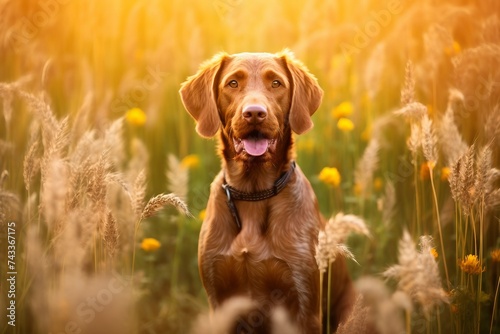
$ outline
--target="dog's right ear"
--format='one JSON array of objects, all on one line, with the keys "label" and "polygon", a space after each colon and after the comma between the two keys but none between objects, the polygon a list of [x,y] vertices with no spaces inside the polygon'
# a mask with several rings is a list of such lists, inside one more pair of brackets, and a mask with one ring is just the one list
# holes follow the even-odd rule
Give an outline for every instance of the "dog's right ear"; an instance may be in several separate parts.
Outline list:
[{"label": "dog's right ear", "polygon": [[228,56],[226,53],[219,53],[209,60],[203,63],[197,73],[189,78],[182,84],[179,92],[184,106],[188,113],[197,121],[196,130],[200,136],[208,138],[212,137],[216,134],[220,127],[221,123],[218,113],[215,94],[218,83],[218,74]]}]

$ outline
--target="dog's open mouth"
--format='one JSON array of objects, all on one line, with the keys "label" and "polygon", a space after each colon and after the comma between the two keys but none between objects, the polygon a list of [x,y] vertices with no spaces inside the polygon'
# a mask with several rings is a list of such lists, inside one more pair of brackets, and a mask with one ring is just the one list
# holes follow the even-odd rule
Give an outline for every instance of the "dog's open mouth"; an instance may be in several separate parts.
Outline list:
[{"label": "dog's open mouth", "polygon": [[274,152],[276,145],[276,139],[270,139],[266,138],[259,132],[254,132],[244,138],[233,138],[234,146],[237,153],[246,152],[247,154],[255,157],[264,155],[267,151]]}]

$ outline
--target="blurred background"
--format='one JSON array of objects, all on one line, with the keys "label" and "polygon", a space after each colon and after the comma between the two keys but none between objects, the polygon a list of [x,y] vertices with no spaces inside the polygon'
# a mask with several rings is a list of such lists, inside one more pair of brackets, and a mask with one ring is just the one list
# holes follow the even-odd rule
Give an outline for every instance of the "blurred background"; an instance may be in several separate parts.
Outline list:
[{"label": "blurred background", "polygon": [[[0,150],[2,243],[6,240],[7,222],[16,221],[18,277],[17,328],[2,325],[1,332],[30,333],[64,332],[72,316],[85,332],[115,332],[93,320],[82,325],[81,302],[110,282],[110,271],[126,277],[128,296],[111,295],[128,300],[120,305],[134,305],[128,331],[144,333],[186,333],[208,304],[197,271],[197,242],[211,181],[221,167],[216,152],[217,141],[198,138],[194,122],[183,108],[178,93],[181,82],[196,72],[200,63],[218,52],[277,52],[287,47],[310,68],[325,92],[323,103],[313,117],[314,130],[296,138],[297,160],[314,187],[325,218],[341,212],[362,216],[372,232],[372,239],[353,236],[347,241],[360,264],[350,263],[352,276],[377,275],[398,261],[398,241],[406,228],[416,241],[421,234],[434,236],[443,283],[456,310],[426,320],[424,332],[492,333],[500,329],[495,305],[500,258],[490,254],[498,248],[497,183],[493,177],[488,179],[491,198],[485,198],[470,211],[455,203],[447,180],[459,156],[473,143],[473,155],[487,145],[492,153],[486,169],[491,170],[499,163],[500,77],[500,3],[496,1],[439,0],[407,1],[360,0],[290,1],[236,0],[150,1],[134,0],[0,0],[0,124]],[[413,121],[404,107],[419,102],[435,126],[437,156],[431,168],[421,150],[413,151],[406,145]],[[143,215],[147,201],[156,194],[173,192],[187,204],[191,218],[170,207],[153,215]],[[470,277],[472,289],[458,264],[468,254],[477,254],[484,273]],[[96,311],[106,321],[126,311],[120,309],[109,315]],[[2,309],[7,305],[2,284]],[[173,202],[159,199],[161,207]],[[415,310],[414,320],[424,316]],[[440,316],[454,321],[438,322]]]}]

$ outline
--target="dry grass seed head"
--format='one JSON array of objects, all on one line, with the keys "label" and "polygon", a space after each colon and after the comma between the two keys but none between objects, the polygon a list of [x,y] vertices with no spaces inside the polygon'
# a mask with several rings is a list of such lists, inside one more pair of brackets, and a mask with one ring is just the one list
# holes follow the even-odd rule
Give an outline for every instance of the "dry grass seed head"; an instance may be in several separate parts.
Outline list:
[{"label": "dry grass seed head", "polygon": [[146,174],[146,170],[140,171],[135,180],[134,185],[132,196],[133,199],[132,202],[133,209],[137,219],[139,219],[142,212],[145,206],[145,198],[147,185]]},{"label": "dry grass seed head", "polygon": [[363,219],[360,218],[354,215],[344,215],[343,213],[339,213],[334,217],[330,218],[325,227],[325,231],[319,231],[318,238],[318,243],[316,247],[316,261],[321,272],[325,272],[328,267],[328,265],[334,262],[339,255],[355,261],[354,255],[350,251],[344,243],[348,236],[352,232],[368,236],[370,236],[370,232]]},{"label": "dry grass seed head", "polygon": [[432,310],[435,306],[441,303],[448,303],[448,296],[442,288],[441,280],[437,264],[431,252],[432,244],[432,239],[428,236],[421,237],[420,242],[420,251],[417,251],[415,244],[407,231],[404,231],[403,237],[400,241],[399,246],[398,264],[391,267],[384,272],[384,276],[388,278],[392,278],[398,281],[398,290],[402,291],[412,299],[413,303],[420,306],[427,317],[429,317]]},{"label": "dry grass seed head", "polygon": [[475,146],[474,144],[469,147],[467,152],[462,156],[461,161],[460,176],[458,184],[459,196],[459,201],[466,215],[469,215],[473,203],[475,199],[475,191],[474,187],[475,177],[475,171],[474,167],[475,161]]},{"label": "dry grass seed head", "polygon": [[463,153],[467,151],[468,146],[464,141],[455,122],[454,112],[455,108],[454,106],[459,103],[463,103],[464,98],[462,93],[455,89],[450,89],[448,100],[447,109],[438,125],[437,130],[441,149],[446,158],[447,164],[449,166],[453,165]]},{"label": "dry grass seed head", "polygon": [[421,118],[428,113],[427,108],[426,106],[419,102],[412,102],[403,106],[399,109],[393,113],[397,115],[401,115],[406,118],[405,119],[411,123],[416,122],[420,122]]},{"label": "dry grass seed head", "polygon": [[433,124],[432,120],[430,119],[428,115],[424,115],[421,121],[422,123],[422,130],[423,134],[422,147],[424,156],[428,162],[432,162],[435,165],[437,162],[438,157],[437,152],[437,139],[434,131]]},{"label": "dry grass seed head", "polygon": [[481,201],[487,190],[489,178],[489,174],[491,173],[492,165],[492,151],[490,145],[486,145],[486,146],[482,148],[478,154],[476,164],[476,175],[474,188],[475,190],[474,199]]},{"label": "dry grass seed head", "polygon": [[406,64],[405,71],[405,75],[403,87],[401,91],[401,106],[405,106],[415,101],[415,80],[413,70],[413,63],[409,59]]},{"label": "dry grass seed head", "polygon": [[171,193],[169,194],[160,194],[150,199],[146,205],[141,215],[141,220],[143,220],[153,216],[163,209],[165,207],[169,205],[175,207],[179,212],[184,214],[190,217],[192,216],[185,202],[176,195]]},{"label": "dry grass seed head", "polygon": [[43,98],[43,93],[39,96],[20,90],[18,92],[21,97],[25,100],[28,105],[31,112],[41,121],[42,129],[42,135],[43,145],[46,150],[52,142],[52,139],[55,134],[60,126],[50,106],[45,102]]},{"label": "dry grass seed head", "polygon": [[422,145],[423,139],[422,140],[423,136],[421,125],[421,123],[417,122],[412,122],[410,125],[410,136],[407,140],[407,144],[408,148],[412,153],[413,159],[413,164],[417,164],[416,157],[418,156],[419,150]]},{"label": "dry grass seed head", "polygon": [[113,259],[115,255],[118,245],[119,234],[118,229],[117,223],[111,211],[108,211],[104,230],[103,237],[108,254],[111,259]]},{"label": "dry grass seed head", "polygon": [[23,177],[26,190],[30,192],[31,187],[34,178],[40,169],[40,164],[41,160],[39,154],[40,141],[37,138],[30,146],[24,158],[23,167]]}]

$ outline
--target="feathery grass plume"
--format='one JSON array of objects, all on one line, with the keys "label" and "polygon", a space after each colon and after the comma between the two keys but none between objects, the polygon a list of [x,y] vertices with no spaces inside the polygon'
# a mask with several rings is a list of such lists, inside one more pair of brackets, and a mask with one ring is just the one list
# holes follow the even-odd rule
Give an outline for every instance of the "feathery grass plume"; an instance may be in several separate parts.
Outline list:
[{"label": "feathery grass plume", "polygon": [[184,201],[187,200],[189,180],[189,169],[183,167],[181,163],[177,157],[172,154],[168,154],[168,168],[166,172],[167,182],[167,188],[170,192],[175,193],[178,197]]},{"label": "feathery grass plume", "polygon": [[405,296],[404,293],[396,294],[391,295],[384,282],[377,278],[371,277],[362,277],[355,283],[357,290],[363,297],[363,301],[366,306],[368,315],[366,321],[370,324],[374,324],[378,333],[383,334],[397,334],[405,332],[405,327],[403,319],[403,311],[411,312],[411,302],[408,301],[409,297]]},{"label": "feathery grass plume", "polygon": [[462,93],[456,89],[451,88],[449,94],[447,108],[442,118],[437,127],[437,132],[440,146],[445,157],[447,165],[451,166],[463,153],[467,151],[468,147],[464,141],[456,125],[454,117],[454,106],[458,103],[463,103],[464,97]]},{"label": "feathery grass plume", "polygon": [[363,295],[358,295],[350,313],[348,318],[344,320],[344,322],[340,323],[337,329],[336,334],[352,334],[367,333],[370,328],[371,323],[367,322],[370,320],[369,313],[370,311],[368,307],[364,305],[363,299]]},{"label": "feathery grass plume", "polygon": [[30,110],[41,122],[42,136],[43,146],[46,150],[52,142],[52,138],[60,127],[58,122],[51,108],[43,99],[43,95],[38,96],[21,90],[17,93],[25,100],[28,105]]},{"label": "feathery grass plume", "polygon": [[459,203],[460,197],[460,191],[459,187],[460,183],[460,178],[461,170],[463,167],[463,161],[462,157],[459,157],[453,164],[452,162],[451,171],[448,177],[448,181],[450,186],[450,189],[453,200],[457,203]]},{"label": "feathery grass plume", "polygon": [[373,182],[373,176],[376,169],[377,169],[379,160],[378,155],[380,148],[379,142],[377,138],[372,138],[369,143],[364,152],[362,156],[358,162],[354,174],[355,182],[361,189],[362,194],[366,196],[372,186]]},{"label": "feathery grass plume", "polygon": [[428,113],[427,111],[427,107],[421,103],[419,102],[412,102],[408,104],[403,106],[399,109],[395,111],[394,110],[394,114],[404,116],[407,121],[412,122],[419,122],[422,117]]},{"label": "feathery grass plume", "polygon": [[166,206],[169,205],[173,206],[180,212],[184,214],[189,217],[192,216],[185,202],[180,198],[176,195],[172,193],[168,194],[160,194],[150,199],[142,212],[141,216],[141,220],[146,219],[156,214],[160,211]]},{"label": "feathery grass plume", "polygon": [[381,42],[382,43],[377,43],[375,47],[367,61],[364,73],[364,83],[369,97],[372,101],[376,96],[380,89],[382,80],[385,61],[386,55],[386,51],[385,44]]},{"label": "feathery grass plume", "polygon": [[23,165],[23,177],[26,190],[30,192],[31,187],[34,178],[40,169],[41,160],[39,156],[39,149],[40,141],[37,139],[33,141],[33,142],[25,155]]},{"label": "feathery grass plume", "polygon": [[422,141],[422,147],[424,155],[429,165],[429,168],[433,168],[437,162],[438,157],[437,150],[437,138],[434,131],[433,124],[432,120],[430,119],[428,115],[424,115],[421,120],[423,136]]},{"label": "feathery grass plume", "polygon": [[432,246],[432,237],[423,235],[420,239],[420,251],[417,251],[416,247],[409,233],[405,230],[402,238],[399,243],[398,265],[394,265],[385,271],[383,275],[388,278],[392,278],[398,281],[398,290],[402,291],[412,299],[413,303],[421,307],[426,317],[428,318],[433,308],[441,303],[448,303],[448,297],[442,286],[437,263],[431,252]]},{"label": "feathery grass plume", "polygon": [[406,64],[405,71],[405,75],[403,87],[401,91],[401,106],[405,106],[415,101],[415,82],[413,70],[413,65],[411,60],[408,60]]},{"label": "feathery grass plume", "polygon": [[343,213],[339,213],[334,217],[330,218],[325,227],[325,231],[320,231],[318,235],[318,244],[316,247],[316,254],[315,256],[320,272],[325,272],[329,264],[333,263],[339,255],[355,261],[354,256],[347,247],[343,243],[351,232],[368,236],[370,236],[370,232],[363,219],[360,218],[354,215],[344,215]]},{"label": "feathery grass plume", "polygon": [[63,159],[64,153],[64,149],[68,142],[68,116],[60,122],[55,121],[56,123],[54,129],[44,130],[46,126],[42,121],[42,132],[51,132],[50,135],[46,141],[44,141],[44,151],[41,162],[41,183],[45,185],[48,171],[48,167],[52,161],[59,159]]},{"label": "feathery grass plume", "polygon": [[482,148],[478,154],[476,162],[476,170],[474,188],[474,194],[473,198],[480,201],[486,193],[488,187],[489,175],[491,173],[492,165],[492,151],[490,145],[486,145],[486,146]]},{"label": "feathery grass plume", "polygon": [[412,122],[410,125],[410,135],[408,139],[407,140],[407,146],[412,153],[413,159],[413,163],[415,164],[417,163],[416,159],[419,149],[422,145],[423,137],[423,135],[421,127],[421,123],[416,122]]},{"label": "feathery grass plume", "polygon": [[18,91],[21,87],[27,83],[32,80],[33,76],[31,75],[26,75],[13,82],[9,83],[0,83],[0,96],[3,101],[3,114],[5,121],[7,133],[9,133],[11,126],[10,126],[12,118],[13,109],[12,104],[15,91]]},{"label": "feathery grass plume", "polygon": [[256,307],[256,303],[247,297],[234,297],[229,299],[225,302],[211,314],[203,314],[198,317],[191,331],[191,334],[219,334],[230,333],[234,328],[234,327],[241,318],[241,316],[246,314]]},{"label": "feathery grass plume", "polygon": [[475,160],[475,143],[469,147],[467,152],[462,156],[461,161],[460,173],[458,185],[459,195],[459,202],[464,210],[464,214],[467,215],[469,214],[475,199],[474,193],[475,193],[474,185],[475,179],[475,172],[474,168]]},{"label": "feathery grass plume", "polygon": [[94,164],[90,166],[87,188],[87,194],[91,200],[96,214],[97,214],[99,223],[97,226],[99,232],[103,231],[106,218],[106,204],[107,191],[108,159],[108,155],[105,151]]},{"label": "feathery grass plume", "polygon": [[145,204],[145,199],[147,184],[146,176],[146,172],[143,168],[139,173],[136,178],[134,185],[132,196],[132,204],[134,212],[137,218],[138,219],[143,211]]},{"label": "feathery grass plume", "polygon": [[107,217],[104,229],[103,238],[107,250],[110,258],[113,259],[115,255],[118,245],[119,234],[118,229],[117,223],[111,211],[108,210]]}]

